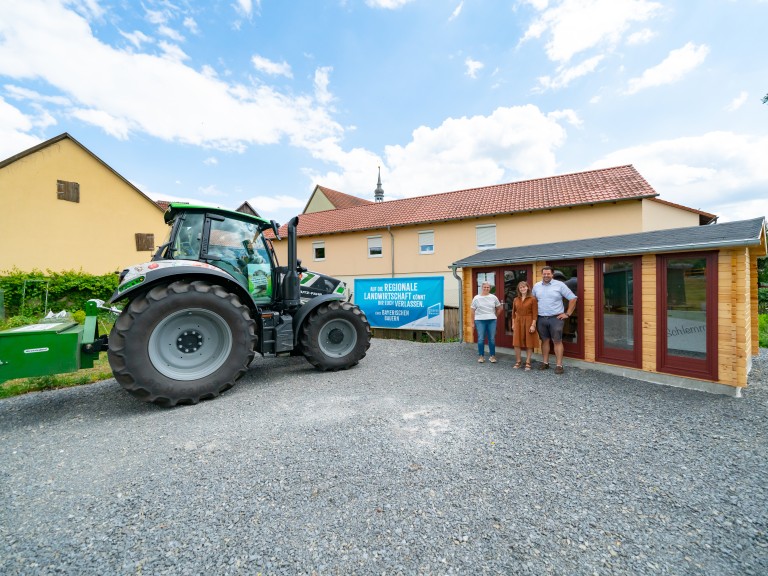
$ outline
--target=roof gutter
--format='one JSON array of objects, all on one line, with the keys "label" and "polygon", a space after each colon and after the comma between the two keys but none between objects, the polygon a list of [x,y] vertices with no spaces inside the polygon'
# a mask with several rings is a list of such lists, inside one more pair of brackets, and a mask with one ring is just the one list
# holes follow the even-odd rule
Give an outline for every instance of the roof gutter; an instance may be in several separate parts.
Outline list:
[{"label": "roof gutter", "polygon": [[[537,261],[542,260],[555,260],[578,259],[594,257],[604,257],[652,253],[659,253],[682,252],[714,248],[745,247],[753,246],[760,243],[753,241],[736,240],[738,241],[720,242],[692,243],[683,245],[661,246],[617,250],[573,252],[560,254],[546,253],[533,254],[515,258],[502,258],[464,263],[464,266],[479,266]],[[455,263],[450,266],[463,266]]]}]

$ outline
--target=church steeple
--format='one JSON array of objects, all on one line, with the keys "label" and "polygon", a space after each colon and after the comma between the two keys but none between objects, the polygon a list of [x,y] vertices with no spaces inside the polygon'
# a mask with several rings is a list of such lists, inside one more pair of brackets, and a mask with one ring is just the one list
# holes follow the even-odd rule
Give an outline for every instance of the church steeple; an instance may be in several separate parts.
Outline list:
[{"label": "church steeple", "polygon": [[384,191],[382,187],[381,177],[380,170],[380,165],[378,168],[378,179],[377,186],[374,192],[374,198],[375,202],[382,202],[384,199]]}]

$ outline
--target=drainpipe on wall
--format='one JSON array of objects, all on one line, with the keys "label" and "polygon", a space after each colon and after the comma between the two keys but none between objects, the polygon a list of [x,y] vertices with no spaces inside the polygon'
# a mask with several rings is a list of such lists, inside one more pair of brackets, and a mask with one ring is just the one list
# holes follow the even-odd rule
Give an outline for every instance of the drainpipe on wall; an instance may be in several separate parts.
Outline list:
[{"label": "drainpipe on wall", "polygon": [[387,225],[387,230],[391,238],[391,275],[394,279],[395,275],[395,259],[394,240],[394,236],[391,231],[391,225]]},{"label": "drainpipe on wall", "polygon": [[456,271],[457,267],[454,265],[450,266],[453,276],[457,279],[459,287],[458,291],[459,311],[459,330],[458,337],[460,343],[463,343],[463,303],[462,282],[461,278],[457,275]]}]

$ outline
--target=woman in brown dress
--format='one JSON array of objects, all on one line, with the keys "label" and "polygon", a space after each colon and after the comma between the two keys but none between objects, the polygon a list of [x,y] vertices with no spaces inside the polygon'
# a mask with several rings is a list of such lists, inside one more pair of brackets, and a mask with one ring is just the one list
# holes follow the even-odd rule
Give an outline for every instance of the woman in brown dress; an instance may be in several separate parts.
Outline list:
[{"label": "woman in brown dress", "polygon": [[513,344],[516,356],[516,362],[513,368],[521,368],[521,349],[526,348],[525,371],[531,370],[531,361],[533,350],[538,344],[538,338],[536,330],[536,324],[538,313],[537,299],[531,295],[530,288],[527,282],[523,281],[518,283],[517,290],[518,295],[513,302]]}]

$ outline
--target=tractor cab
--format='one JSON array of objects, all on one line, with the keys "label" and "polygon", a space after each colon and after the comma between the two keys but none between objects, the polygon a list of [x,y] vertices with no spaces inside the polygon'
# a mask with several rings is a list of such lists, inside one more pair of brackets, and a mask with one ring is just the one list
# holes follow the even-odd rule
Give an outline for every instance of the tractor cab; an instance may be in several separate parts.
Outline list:
[{"label": "tractor cab", "polygon": [[205,262],[226,272],[248,291],[255,303],[267,303],[273,300],[273,274],[278,265],[270,240],[264,237],[264,230],[277,230],[277,224],[251,215],[215,208],[175,204],[171,204],[165,216],[166,222],[171,225],[169,235],[152,260],[176,260]]}]

